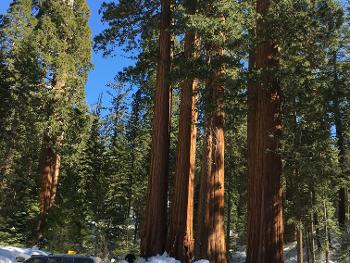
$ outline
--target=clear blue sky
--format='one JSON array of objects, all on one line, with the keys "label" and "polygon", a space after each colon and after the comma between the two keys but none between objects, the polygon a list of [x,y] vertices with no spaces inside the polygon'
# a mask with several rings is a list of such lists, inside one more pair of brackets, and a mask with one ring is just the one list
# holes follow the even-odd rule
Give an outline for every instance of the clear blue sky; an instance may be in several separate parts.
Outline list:
[{"label": "clear blue sky", "polygon": [[[107,91],[106,84],[113,81],[114,76],[125,67],[131,65],[133,62],[127,59],[122,51],[123,50],[117,50],[115,57],[103,58],[100,53],[93,53],[93,59],[94,69],[90,72],[88,82],[86,86],[87,100],[90,105],[95,104],[97,100],[100,93]],[[103,30],[104,26],[100,21],[100,16],[98,13],[99,8],[104,0],[87,0],[91,13],[90,21],[89,23],[92,30],[93,36],[94,36]],[[5,13],[9,6],[12,0],[0,0],[0,14]],[[104,102],[108,105],[109,99],[106,93],[104,96]]]}]

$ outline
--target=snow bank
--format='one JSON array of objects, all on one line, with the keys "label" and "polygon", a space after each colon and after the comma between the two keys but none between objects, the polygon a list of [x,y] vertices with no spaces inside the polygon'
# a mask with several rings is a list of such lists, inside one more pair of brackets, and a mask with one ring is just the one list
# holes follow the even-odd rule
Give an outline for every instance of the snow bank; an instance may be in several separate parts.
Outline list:
[{"label": "snow bank", "polygon": [[7,246],[4,247],[0,246],[0,263],[15,263],[17,262],[16,257],[22,257],[26,259],[33,255],[47,255],[47,253],[43,251],[42,251],[35,247],[31,248],[22,248]]},{"label": "snow bank", "polygon": [[147,263],[145,262],[152,263],[181,263],[181,262],[173,258],[169,257],[167,253],[165,253],[161,256],[157,256],[149,258],[146,262],[146,260],[142,258],[137,261],[137,263]]},{"label": "snow bank", "polygon": [[[173,258],[169,257],[167,253],[165,253],[161,256],[158,256],[149,258],[146,262],[146,260],[142,258],[137,261],[137,263],[172,263],[181,263],[181,261],[179,261]],[[207,260],[201,260],[194,262],[195,263],[209,263],[209,261]],[[124,260],[122,263],[126,263]]]}]

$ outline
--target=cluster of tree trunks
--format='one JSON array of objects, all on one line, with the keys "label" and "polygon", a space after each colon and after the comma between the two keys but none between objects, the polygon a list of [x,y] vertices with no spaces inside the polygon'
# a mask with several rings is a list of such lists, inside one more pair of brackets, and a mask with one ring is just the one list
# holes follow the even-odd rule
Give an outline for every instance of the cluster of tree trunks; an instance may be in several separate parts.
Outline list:
[{"label": "cluster of tree trunks", "polygon": [[[170,1],[161,0],[160,34],[159,45],[160,54],[157,72],[157,83],[155,97],[150,175],[149,177],[146,215],[141,245],[141,255],[147,257],[163,253],[166,247],[171,255],[185,262],[190,262],[193,258],[194,250],[193,227],[193,203],[196,137],[196,98],[195,93],[198,83],[193,78],[182,82],[179,131],[174,196],[171,207],[170,228],[167,236],[167,184],[168,170],[170,93],[169,77],[171,54],[171,37],[170,33],[171,17]],[[255,69],[261,69],[265,72],[258,83],[249,83],[248,142],[248,253],[247,262],[274,263],[283,262],[283,233],[281,176],[282,164],[279,152],[281,127],[280,87],[277,79],[267,72],[278,65],[276,58],[277,45],[270,40],[259,42],[253,55],[251,67]],[[227,263],[224,224],[224,82],[225,68],[222,64],[216,69],[206,85],[207,97],[206,102],[211,105],[206,112],[205,135],[200,183],[197,234],[195,249],[196,259],[205,258],[216,263]],[[193,58],[196,36],[188,32],[185,36],[185,52],[188,59]],[[263,15],[269,10],[270,0],[257,0],[257,12]],[[257,38],[264,39],[264,22],[257,20]],[[222,56],[224,49],[216,52]]]},{"label": "cluster of tree trunks", "polygon": [[[283,230],[282,207],[282,189],[281,185],[282,163],[279,148],[280,145],[279,138],[281,131],[281,93],[278,81],[271,72],[278,64],[276,57],[278,50],[277,45],[265,36],[267,24],[262,19],[258,19],[256,30],[257,44],[254,52],[251,57],[251,63],[250,67],[254,70],[261,70],[261,76],[258,77],[258,81],[250,83],[248,89],[248,234],[247,263],[279,263],[284,261],[283,256]],[[263,16],[268,12],[271,3],[271,0],[257,0],[256,11]]]}]

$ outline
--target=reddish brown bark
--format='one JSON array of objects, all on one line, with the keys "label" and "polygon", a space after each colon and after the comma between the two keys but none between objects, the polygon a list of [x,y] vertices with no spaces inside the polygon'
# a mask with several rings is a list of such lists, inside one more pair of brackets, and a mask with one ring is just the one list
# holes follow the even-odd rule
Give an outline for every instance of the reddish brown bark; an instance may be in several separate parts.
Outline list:
[{"label": "reddish brown bark", "polygon": [[[280,87],[277,79],[272,76],[268,70],[273,70],[277,65],[276,55],[277,53],[277,47],[272,41],[264,40],[265,30],[267,26],[260,18],[257,22],[257,46],[251,62],[251,68],[259,70],[262,70],[262,75],[256,83],[250,83],[248,90],[248,234],[247,263],[279,263],[284,261],[283,256],[283,230],[282,207],[282,193],[281,180],[282,166],[281,157],[278,152],[280,144],[279,139],[281,131],[281,124]],[[264,16],[270,7],[270,0],[257,0],[257,12]]]},{"label": "reddish brown bark", "polygon": [[205,135],[203,149],[201,169],[200,182],[198,214],[198,218],[196,236],[196,251],[195,251],[197,259],[207,259],[208,249],[208,237],[209,235],[208,230],[210,214],[209,205],[210,195],[208,190],[210,183],[212,165],[212,145],[213,141],[212,134],[212,119],[210,116],[206,116],[206,122]]},{"label": "reddish brown bark", "polygon": [[[181,95],[179,125],[178,142],[175,176],[174,196],[171,208],[171,214],[167,244],[167,250],[170,255],[184,262],[191,262],[193,258],[194,254],[193,221],[193,204],[195,168],[196,141],[197,133],[196,123],[198,114],[196,106],[197,102],[196,92],[198,85],[198,80],[188,79],[183,82],[181,88]],[[194,33],[187,33],[185,37],[185,55],[187,59],[193,58],[196,38]]]},{"label": "reddish brown bark", "polygon": [[[209,91],[209,99],[207,103],[211,104],[207,111],[206,132],[206,140],[203,152],[202,169],[200,184],[200,194],[199,198],[200,202],[199,206],[198,237],[196,250],[196,257],[207,259],[211,262],[216,263],[227,263],[226,252],[226,248],[224,222],[224,127],[224,78],[225,70],[223,65],[217,69],[207,87]],[[219,55],[223,56],[223,50],[220,50]]]},{"label": "reddish brown bark", "polygon": [[147,207],[146,208],[144,226],[141,241],[141,256],[148,257],[163,253],[166,245],[167,225],[167,204],[169,145],[170,115],[169,117],[170,107],[169,103],[170,97],[170,85],[169,78],[171,58],[171,37],[170,33],[171,15],[171,11],[170,0],[161,0],[161,7],[159,49],[159,59],[157,71],[157,80],[155,94],[154,116],[153,120],[152,135],[151,164],[148,182]]},{"label": "reddish brown bark", "polygon": [[50,208],[53,206],[56,194],[59,177],[60,163],[60,155],[54,152],[53,148],[49,144],[49,137],[45,132],[41,154],[40,165],[41,179],[40,202],[40,211],[38,229],[38,240],[40,241],[44,227],[46,223],[46,219]]}]

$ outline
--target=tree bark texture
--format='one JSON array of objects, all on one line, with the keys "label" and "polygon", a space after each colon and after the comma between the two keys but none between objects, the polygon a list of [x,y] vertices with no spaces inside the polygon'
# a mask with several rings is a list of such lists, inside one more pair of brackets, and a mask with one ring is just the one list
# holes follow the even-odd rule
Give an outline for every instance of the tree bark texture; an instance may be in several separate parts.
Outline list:
[{"label": "tree bark texture", "polygon": [[59,174],[61,161],[60,155],[54,151],[50,144],[50,140],[46,132],[45,132],[41,151],[40,164],[41,181],[40,200],[40,211],[38,229],[38,242],[42,239],[43,230],[45,226],[46,222],[47,215],[50,209],[53,205],[55,200],[59,178]]},{"label": "tree bark texture", "polygon": [[[193,221],[194,187],[194,181],[196,168],[195,163],[196,146],[197,130],[196,125],[198,113],[197,108],[197,96],[198,80],[188,79],[183,82],[181,88],[181,95],[179,123],[178,144],[176,161],[174,195],[171,210],[171,214],[169,230],[167,242],[167,250],[171,256],[184,262],[192,262],[194,255]],[[194,57],[194,51],[196,44],[196,37],[194,33],[187,33],[185,37],[185,56],[188,60]]]},{"label": "tree bark texture", "polygon": [[[227,263],[226,252],[225,232],[224,219],[224,85],[225,66],[221,64],[215,71],[207,86],[209,100],[205,101],[211,106],[208,109],[206,120],[206,128],[205,145],[203,151],[202,169],[200,183],[199,209],[200,213],[198,218],[197,231],[198,235],[197,240],[198,244],[197,246],[196,257],[206,259],[214,263]],[[222,56],[224,51],[220,50],[217,55]]]},{"label": "tree bark texture", "polygon": [[[281,93],[278,81],[270,72],[279,64],[276,58],[277,52],[277,45],[270,40],[265,40],[265,30],[268,25],[261,19],[257,19],[256,35],[258,40],[257,45],[253,54],[250,67],[256,70],[261,70],[262,74],[255,83],[251,82],[248,87],[248,234],[247,263],[279,263],[284,262],[283,251],[283,229],[282,206],[282,189],[281,184],[282,164],[281,157],[279,153],[281,126]],[[270,6],[270,0],[257,0],[256,10],[260,15],[265,16]]]},{"label": "tree bark texture", "polygon": [[171,36],[170,32],[171,18],[171,0],[161,0],[161,7],[160,28],[159,45],[159,58],[156,83],[154,113],[152,131],[152,138],[151,161],[148,183],[147,206],[146,204],[145,219],[141,241],[141,256],[146,257],[154,256],[158,254],[162,254],[165,250],[167,231],[167,200],[168,178],[169,146],[170,118],[169,114],[170,110],[170,84],[169,80],[171,57]]}]

